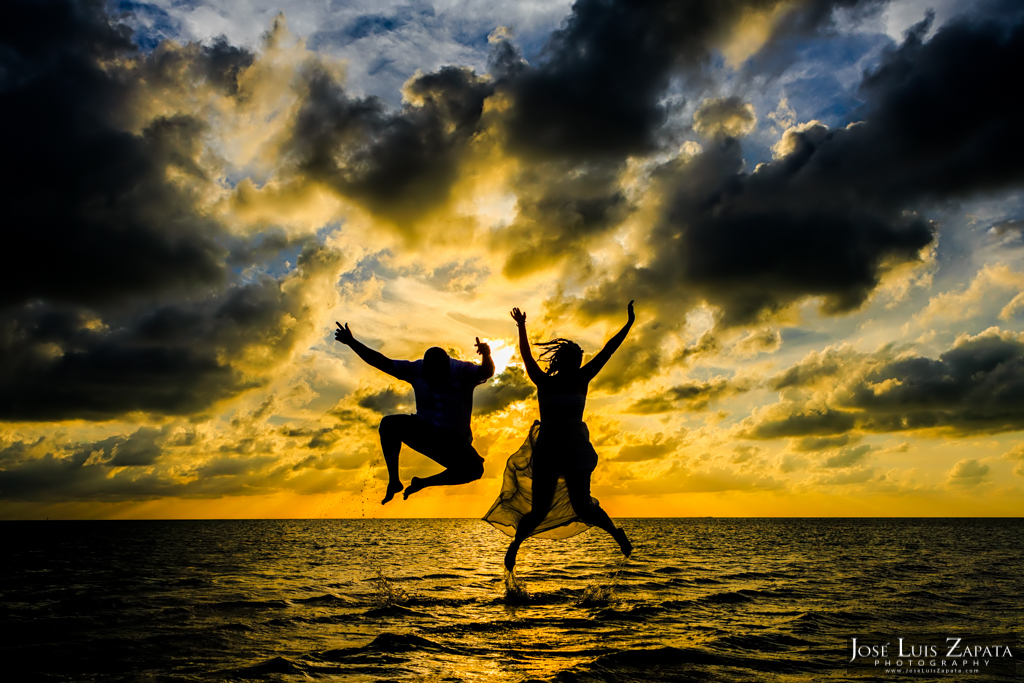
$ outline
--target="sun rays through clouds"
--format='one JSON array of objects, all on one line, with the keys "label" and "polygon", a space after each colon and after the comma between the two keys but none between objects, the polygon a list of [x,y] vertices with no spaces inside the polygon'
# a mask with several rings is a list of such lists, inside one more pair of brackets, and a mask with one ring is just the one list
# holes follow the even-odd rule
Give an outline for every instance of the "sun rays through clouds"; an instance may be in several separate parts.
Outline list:
[{"label": "sun rays through clouds", "polygon": [[[512,306],[527,310],[536,340],[568,336],[592,356],[619,326],[626,302],[636,299],[637,325],[592,388],[587,418],[600,459],[593,490],[617,515],[1016,514],[1024,485],[1019,439],[1024,426],[1024,200],[1024,134],[1009,92],[1024,54],[1024,12],[1010,3],[983,2],[940,16],[894,0],[696,0],[644,3],[586,0],[531,9],[527,4],[293,6],[17,0],[0,32],[0,119],[6,178],[0,188],[10,266],[0,299],[0,514],[7,516],[373,516],[387,477],[375,431],[383,415],[414,410],[407,388],[367,367],[331,338],[335,320],[348,321],[360,340],[393,358],[416,359],[431,345],[471,361],[476,337],[492,345],[496,375],[477,390],[473,427],[485,477],[457,489],[435,489],[386,510],[400,516],[480,516],[498,489],[506,457],[518,448],[536,414],[536,395],[516,351]],[[402,476],[432,474],[434,463],[410,454]]]}]

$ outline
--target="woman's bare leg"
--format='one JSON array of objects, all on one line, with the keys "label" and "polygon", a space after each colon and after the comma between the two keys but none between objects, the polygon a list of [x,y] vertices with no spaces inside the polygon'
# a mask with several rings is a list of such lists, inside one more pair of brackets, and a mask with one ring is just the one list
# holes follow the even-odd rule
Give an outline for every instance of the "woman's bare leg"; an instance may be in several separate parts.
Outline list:
[{"label": "woman's bare leg", "polygon": [[595,504],[591,496],[591,471],[576,471],[565,474],[566,484],[572,506],[577,515],[586,523],[604,530],[610,534],[618,543],[623,554],[628,558],[632,551],[632,545],[623,529],[616,527],[609,516],[600,506]]},{"label": "woman's bare leg", "polygon": [[558,481],[557,473],[548,473],[534,478],[533,482],[531,511],[523,515],[516,527],[516,534],[505,555],[504,564],[508,571],[513,571],[519,547],[525,539],[529,537],[536,528],[544,519],[551,507]]}]

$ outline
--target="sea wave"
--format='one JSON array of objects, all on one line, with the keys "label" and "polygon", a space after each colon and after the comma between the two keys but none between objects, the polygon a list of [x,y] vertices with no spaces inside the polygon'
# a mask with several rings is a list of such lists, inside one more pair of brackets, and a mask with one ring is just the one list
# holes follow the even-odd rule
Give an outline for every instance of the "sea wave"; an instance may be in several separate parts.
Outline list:
[{"label": "sea wave", "polygon": [[[476,520],[325,520],[317,521],[54,524],[4,527],[11,536],[0,583],[0,615],[8,632],[0,647],[7,661],[30,667],[32,681],[166,680],[170,681],[335,679],[365,683],[382,680],[568,681],[803,681],[874,676],[849,664],[849,638],[882,643],[897,637],[941,638],[962,632],[1017,646],[1024,579],[1015,560],[1024,541],[1024,523],[1019,520],[940,520],[923,524],[910,520],[622,520],[638,551],[622,565],[608,536],[589,532],[563,541],[526,543],[516,574],[506,578],[500,562],[508,539]],[[974,681],[1016,681],[1016,669],[993,665]],[[963,539],[939,553],[929,550],[946,538]],[[902,558],[878,552],[886,547],[916,554]]]}]

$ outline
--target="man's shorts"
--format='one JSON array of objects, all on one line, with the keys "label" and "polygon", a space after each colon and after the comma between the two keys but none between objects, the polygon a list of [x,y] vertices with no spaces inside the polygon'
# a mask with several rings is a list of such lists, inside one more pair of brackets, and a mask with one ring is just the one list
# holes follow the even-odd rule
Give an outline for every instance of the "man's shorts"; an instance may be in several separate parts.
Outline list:
[{"label": "man's shorts", "polygon": [[482,463],[483,459],[471,444],[471,435],[461,431],[437,426],[415,415],[393,415],[388,417],[398,428],[397,434],[403,443],[447,468],[463,466],[470,464]]}]

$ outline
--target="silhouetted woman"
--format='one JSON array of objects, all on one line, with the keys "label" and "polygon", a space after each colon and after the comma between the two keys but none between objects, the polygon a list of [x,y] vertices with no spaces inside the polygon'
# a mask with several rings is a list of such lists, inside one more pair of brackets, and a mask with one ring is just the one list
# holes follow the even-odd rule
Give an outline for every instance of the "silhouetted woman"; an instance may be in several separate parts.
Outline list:
[{"label": "silhouetted woman", "polygon": [[520,349],[528,376],[536,384],[541,420],[532,426],[529,436],[521,449],[510,457],[506,468],[501,494],[484,519],[514,538],[507,551],[504,562],[509,572],[514,568],[519,547],[530,536],[564,538],[580,532],[591,526],[597,526],[613,536],[626,556],[630,555],[632,546],[623,529],[617,528],[590,493],[590,479],[598,461],[583,416],[589,384],[623,342],[635,319],[632,300],[627,307],[628,322],[591,361],[582,366],[583,350],[573,342],[560,338],[538,345],[544,349],[540,358],[548,363],[547,372],[542,371],[533,357],[526,330],[526,315],[516,307],[510,312],[518,327]]}]

